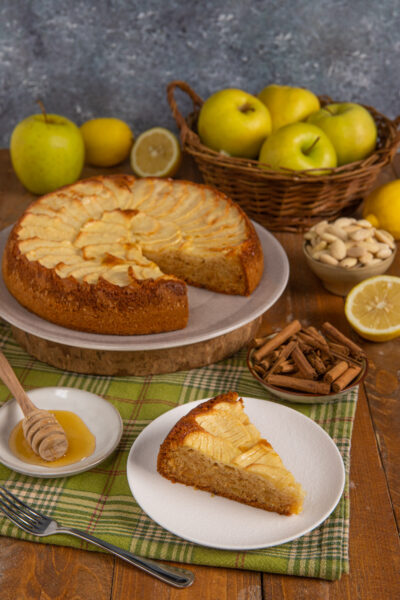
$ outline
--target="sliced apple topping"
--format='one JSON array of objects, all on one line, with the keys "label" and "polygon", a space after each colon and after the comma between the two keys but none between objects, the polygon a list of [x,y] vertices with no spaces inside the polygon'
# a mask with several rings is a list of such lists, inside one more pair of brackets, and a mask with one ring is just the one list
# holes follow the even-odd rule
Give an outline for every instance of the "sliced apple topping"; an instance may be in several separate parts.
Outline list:
[{"label": "sliced apple topping", "polygon": [[[30,260],[38,260],[49,269],[60,262],[64,264],[56,269],[61,277],[72,276],[92,283],[99,279],[92,261],[97,263],[101,276],[108,277],[103,267],[110,267],[107,254],[126,262],[125,275],[112,273],[109,278],[113,280],[130,282],[129,267],[132,276],[140,280],[162,277],[163,273],[153,261],[168,264],[160,259],[173,251],[177,260],[185,260],[195,254],[205,257],[228,252],[247,238],[246,225],[235,207],[220,202],[211,189],[191,187],[188,182],[172,182],[168,180],[123,178],[123,176],[101,180],[87,180],[40,199],[21,221],[18,232],[20,251]],[[88,265],[88,271],[69,268],[80,262]],[[44,248],[54,248],[60,250],[53,252]],[[80,258],[75,261],[74,254]]]},{"label": "sliced apple topping", "polygon": [[86,275],[90,274],[97,273],[101,270],[101,264],[94,262],[80,262],[76,264],[69,265],[65,263],[60,264],[56,267],[56,271],[59,276],[63,278],[71,276],[78,280],[83,279]]},{"label": "sliced apple topping", "polygon": [[83,258],[86,260],[95,259],[101,260],[103,256],[107,254],[111,254],[122,258],[126,256],[126,245],[123,243],[113,242],[108,243],[95,243],[86,245],[81,248]]},{"label": "sliced apple topping", "polygon": [[61,252],[56,253],[58,254],[49,254],[41,257],[38,262],[43,266],[47,268],[54,268],[62,263],[66,265],[74,265],[83,264],[82,259],[79,255],[75,254],[66,255]]},{"label": "sliced apple topping", "polygon": [[184,444],[209,456],[215,460],[230,464],[240,452],[229,440],[223,440],[212,435],[206,432],[196,431],[197,432],[192,432],[187,435],[184,440]]},{"label": "sliced apple topping", "polygon": [[68,251],[68,249],[73,247],[70,241],[66,240],[57,241],[55,240],[44,240],[41,238],[36,236],[34,237],[25,239],[19,242],[19,247],[21,252],[25,254],[33,250],[40,248],[57,248],[62,251],[65,247]]},{"label": "sliced apple topping", "polygon": [[238,419],[231,415],[225,414],[219,414],[212,412],[205,415],[200,415],[196,417],[196,422],[207,432],[225,439],[231,442],[234,446],[242,451],[252,446],[260,437],[260,435],[255,434],[254,430],[251,430]]},{"label": "sliced apple topping", "polygon": [[260,442],[255,445],[239,456],[235,459],[234,463],[238,466],[242,468],[246,468],[256,463],[261,464],[268,462],[271,451],[274,452],[269,445],[264,440],[260,440]]}]

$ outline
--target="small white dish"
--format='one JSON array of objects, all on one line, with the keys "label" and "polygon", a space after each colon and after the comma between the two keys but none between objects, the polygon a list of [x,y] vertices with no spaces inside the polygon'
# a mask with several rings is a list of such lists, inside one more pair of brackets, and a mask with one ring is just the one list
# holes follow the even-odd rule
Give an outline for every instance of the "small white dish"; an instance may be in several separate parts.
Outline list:
[{"label": "small white dish", "polygon": [[47,387],[28,391],[27,394],[38,408],[50,410],[66,410],[77,414],[84,422],[96,439],[96,446],[92,455],[76,463],[59,467],[47,467],[26,463],[15,456],[9,448],[9,437],[16,424],[24,417],[14,398],[0,407],[0,463],[17,472],[35,477],[52,478],[69,476],[89,470],[100,463],[114,451],[121,438],[123,427],[121,416],[114,406],[104,399],[92,393],[77,389],[65,387]]},{"label": "small white dish", "polygon": [[157,458],[160,445],[177,421],[205,399],[178,406],[157,418],[142,431],[131,448],[127,463],[128,482],[133,495],[144,512],[157,523],[172,533],[189,541],[205,546],[229,550],[249,550],[279,545],[295,539],[309,532],[323,522],[335,508],[343,492],[345,480],[345,471],[342,458],[336,445],[327,433],[316,423],[298,411],[277,403],[253,398],[243,398],[245,410],[251,420],[280,455],[285,465],[302,485],[307,493],[301,515],[285,516],[255,508],[177,483],[174,484],[157,473]]}]

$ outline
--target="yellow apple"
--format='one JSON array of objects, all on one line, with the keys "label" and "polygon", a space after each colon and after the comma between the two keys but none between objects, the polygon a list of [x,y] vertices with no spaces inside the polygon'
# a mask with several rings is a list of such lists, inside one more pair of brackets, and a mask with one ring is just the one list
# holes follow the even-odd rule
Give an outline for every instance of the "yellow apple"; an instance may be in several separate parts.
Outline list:
[{"label": "yellow apple", "polygon": [[288,124],[304,120],[311,114],[320,109],[320,103],[318,98],[315,94],[308,90],[303,88],[271,84],[263,89],[257,96],[266,106],[270,113],[272,124],[272,131],[275,131],[281,127]]},{"label": "yellow apple", "polygon": [[215,93],[206,100],[200,110],[198,121],[198,133],[203,144],[216,151],[222,151],[232,156],[248,158],[256,158],[263,142],[271,130],[271,120],[268,110],[261,101],[254,96],[240,89],[228,88]]},{"label": "yellow apple", "polygon": [[35,194],[45,194],[65,185],[72,183],[78,179],[83,168],[85,151],[83,139],[79,129],[73,122],[63,116],[42,113],[29,116],[18,124],[12,132],[10,143],[10,153],[13,167],[17,176],[23,185],[31,192]]},{"label": "yellow apple", "polygon": [[313,175],[320,175],[325,173],[319,168],[332,168],[337,166],[336,154],[333,146],[329,139],[324,132],[317,127],[311,124],[301,122],[287,125],[274,132],[267,138],[262,147],[260,152],[259,159],[260,163],[265,163],[276,170],[287,169],[297,170],[318,169],[309,173]]},{"label": "yellow apple", "polygon": [[370,155],[376,147],[377,135],[377,128],[374,120],[369,111],[359,104],[353,103],[334,103],[326,106],[310,116],[307,120],[321,128],[328,136],[334,145],[337,155],[338,161],[338,165],[342,165],[361,160]]}]

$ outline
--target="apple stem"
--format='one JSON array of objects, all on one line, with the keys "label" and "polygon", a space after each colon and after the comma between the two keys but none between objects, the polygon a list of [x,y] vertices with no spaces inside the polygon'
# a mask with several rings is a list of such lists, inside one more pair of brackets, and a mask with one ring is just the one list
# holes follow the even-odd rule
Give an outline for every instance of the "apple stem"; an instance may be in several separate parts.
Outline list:
[{"label": "apple stem", "polygon": [[240,105],[239,110],[243,113],[254,112],[254,108],[247,102],[246,102],[241,106]]},{"label": "apple stem", "polygon": [[39,99],[38,98],[37,102],[42,112],[44,119],[44,120],[47,125],[48,121],[47,114],[45,110],[45,108],[43,102]]},{"label": "apple stem", "polygon": [[317,143],[319,141],[320,137],[319,135],[313,142],[309,148],[303,151],[304,154],[308,155]]}]

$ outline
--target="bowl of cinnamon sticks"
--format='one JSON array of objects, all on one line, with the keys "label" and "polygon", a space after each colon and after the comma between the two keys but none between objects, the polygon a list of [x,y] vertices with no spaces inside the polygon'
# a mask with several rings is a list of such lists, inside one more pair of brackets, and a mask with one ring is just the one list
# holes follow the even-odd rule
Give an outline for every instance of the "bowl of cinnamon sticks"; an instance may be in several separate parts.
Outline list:
[{"label": "bowl of cinnamon sticks", "polygon": [[366,376],[368,363],[364,350],[327,321],[323,323],[320,330],[313,326],[304,326],[296,318],[283,329],[273,334],[255,339],[248,352],[247,360],[249,369],[253,376],[272,394],[286,400],[303,403],[329,402],[335,400],[360,384]]}]

